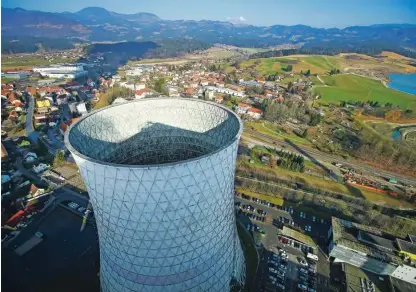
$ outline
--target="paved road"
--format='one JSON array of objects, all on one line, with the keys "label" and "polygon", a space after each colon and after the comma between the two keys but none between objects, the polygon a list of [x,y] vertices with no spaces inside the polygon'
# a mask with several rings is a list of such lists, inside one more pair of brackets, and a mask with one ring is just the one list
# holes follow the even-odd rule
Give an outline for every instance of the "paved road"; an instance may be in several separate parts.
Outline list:
[{"label": "paved road", "polygon": [[[317,160],[324,161],[330,163],[334,161],[338,162],[360,171],[368,173],[372,175],[376,175],[387,178],[394,177],[403,182],[412,185],[416,184],[416,179],[400,174],[393,173],[388,171],[381,170],[364,164],[360,164],[355,162],[350,162],[339,157],[334,155],[324,153],[318,150],[303,146],[296,145],[281,140],[271,138],[267,135],[261,134],[256,131],[250,129],[246,129],[245,132],[257,137],[263,141],[270,142],[272,147],[278,146],[285,149],[290,148],[302,153],[302,151],[304,156],[309,156]],[[245,137],[244,138],[253,142],[256,140]]]},{"label": "paved road", "polygon": [[26,117],[25,118],[25,135],[34,143],[36,143],[39,136],[39,132],[35,131],[35,130],[33,126],[33,117],[35,104],[34,99],[31,95],[27,95],[28,104]]},{"label": "paved road", "polygon": [[33,122],[34,104],[34,98],[30,95],[28,93],[27,97],[28,101],[28,105],[26,118],[25,125],[25,130],[26,136],[28,136],[33,132],[35,131],[33,126]]}]

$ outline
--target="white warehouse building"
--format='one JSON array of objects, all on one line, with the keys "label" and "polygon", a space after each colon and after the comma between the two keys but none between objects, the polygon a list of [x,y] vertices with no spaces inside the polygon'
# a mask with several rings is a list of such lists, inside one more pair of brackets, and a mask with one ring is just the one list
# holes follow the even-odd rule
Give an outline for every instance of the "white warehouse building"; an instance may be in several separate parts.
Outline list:
[{"label": "white warehouse building", "polygon": [[44,76],[51,78],[70,78],[72,79],[77,77],[82,76],[87,74],[87,71],[84,70],[84,65],[82,64],[69,64],[65,65],[53,65],[46,67],[34,67],[32,71],[37,72]]},{"label": "white warehouse building", "polygon": [[234,208],[234,176],[238,144],[243,125],[236,114],[226,108],[214,103],[193,99],[161,98],[150,98],[114,105],[94,112],[80,119],[66,132],[65,144],[72,153],[87,187],[96,218],[100,249],[100,271],[101,291],[230,291],[230,283],[238,282],[243,285],[245,277],[245,261],[237,232]]}]

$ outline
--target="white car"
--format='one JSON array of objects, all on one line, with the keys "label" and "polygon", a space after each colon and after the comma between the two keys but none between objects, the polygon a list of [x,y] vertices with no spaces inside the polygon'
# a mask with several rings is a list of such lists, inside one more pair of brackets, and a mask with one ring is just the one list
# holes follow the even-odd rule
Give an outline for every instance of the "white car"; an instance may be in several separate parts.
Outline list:
[{"label": "white car", "polygon": [[285,286],[279,283],[277,283],[276,286],[277,287],[281,289],[281,290],[285,290]]},{"label": "white car", "polygon": [[276,272],[277,274],[277,270],[274,269],[270,267],[269,270],[270,272],[275,274]]},{"label": "white car", "polygon": [[298,284],[298,288],[302,290],[307,291],[307,287],[306,286],[302,284]]},{"label": "white car", "polygon": [[277,280],[274,276],[270,275],[269,274],[269,279],[273,281],[277,281]]}]

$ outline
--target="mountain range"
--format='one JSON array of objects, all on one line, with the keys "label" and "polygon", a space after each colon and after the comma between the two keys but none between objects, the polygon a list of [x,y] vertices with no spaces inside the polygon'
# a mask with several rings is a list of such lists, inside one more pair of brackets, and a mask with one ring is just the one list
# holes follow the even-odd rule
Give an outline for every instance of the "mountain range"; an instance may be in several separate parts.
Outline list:
[{"label": "mountain range", "polygon": [[242,25],[237,25],[227,22],[204,20],[199,21],[187,20],[164,20],[153,14],[149,13],[122,14],[109,11],[103,8],[95,7],[88,7],[74,13],[67,12],[59,13],[26,10],[21,8],[2,8],[2,35],[10,37],[25,36],[55,38],[62,38],[92,42],[112,41],[111,42],[142,40],[151,41],[163,39],[191,39],[203,41],[209,43],[219,43],[239,46],[258,47],[274,46],[284,44],[299,44],[305,47],[367,47],[378,46],[387,49],[395,49],[416,51],[416,25],[408,24],[383,24],[368,26],[353,26],[342,29],[334,28],[329,29],[315,28],[304,25],[287,26],[283,25],[264,26]]}]

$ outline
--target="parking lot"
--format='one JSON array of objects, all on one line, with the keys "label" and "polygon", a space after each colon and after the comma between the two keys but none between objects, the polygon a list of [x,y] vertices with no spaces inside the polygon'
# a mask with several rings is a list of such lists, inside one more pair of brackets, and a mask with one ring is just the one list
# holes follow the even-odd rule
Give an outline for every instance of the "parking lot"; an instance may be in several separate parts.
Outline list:
[{"label": "parking lot", "polygon": [[[95,227],[89,224],[80,232],[82,217],[58,206],[38,225],[30,226],[7,248],[2,248],[2,288],[7,291],[99,291],[99,280],[98,276],[99,266],[99,258],[98,239]],[[44,236],[44,240],[23,256],[19,256],[13,252],[15,248],[33,236],[37,232],[41,232]]]},{"label": "parking lot", "polygon": [[284,225],[301,229],[304,233],[312,237],[318,242],[325,244],[327,238],[330,225],[327,221],[302,211],[298,211],[292,207],[287,207],[275,206],[269,202],[256,199],[243,194],[236,193],[235,198],[237,213],[245,218],[241,219],[244,224],[253,234],[258,233],[262,234],[261,244],[263,251],[259,268],[259,283],[258,287],[259,291],[304,291],[308,292],[321,291],[328,291],[329,275],[329,263],[325,254],[319,248],[317,253],[318,261],[307,259],[306,254],[302,251],[290,245],[287,245],[279,241],[278,235]]}]

